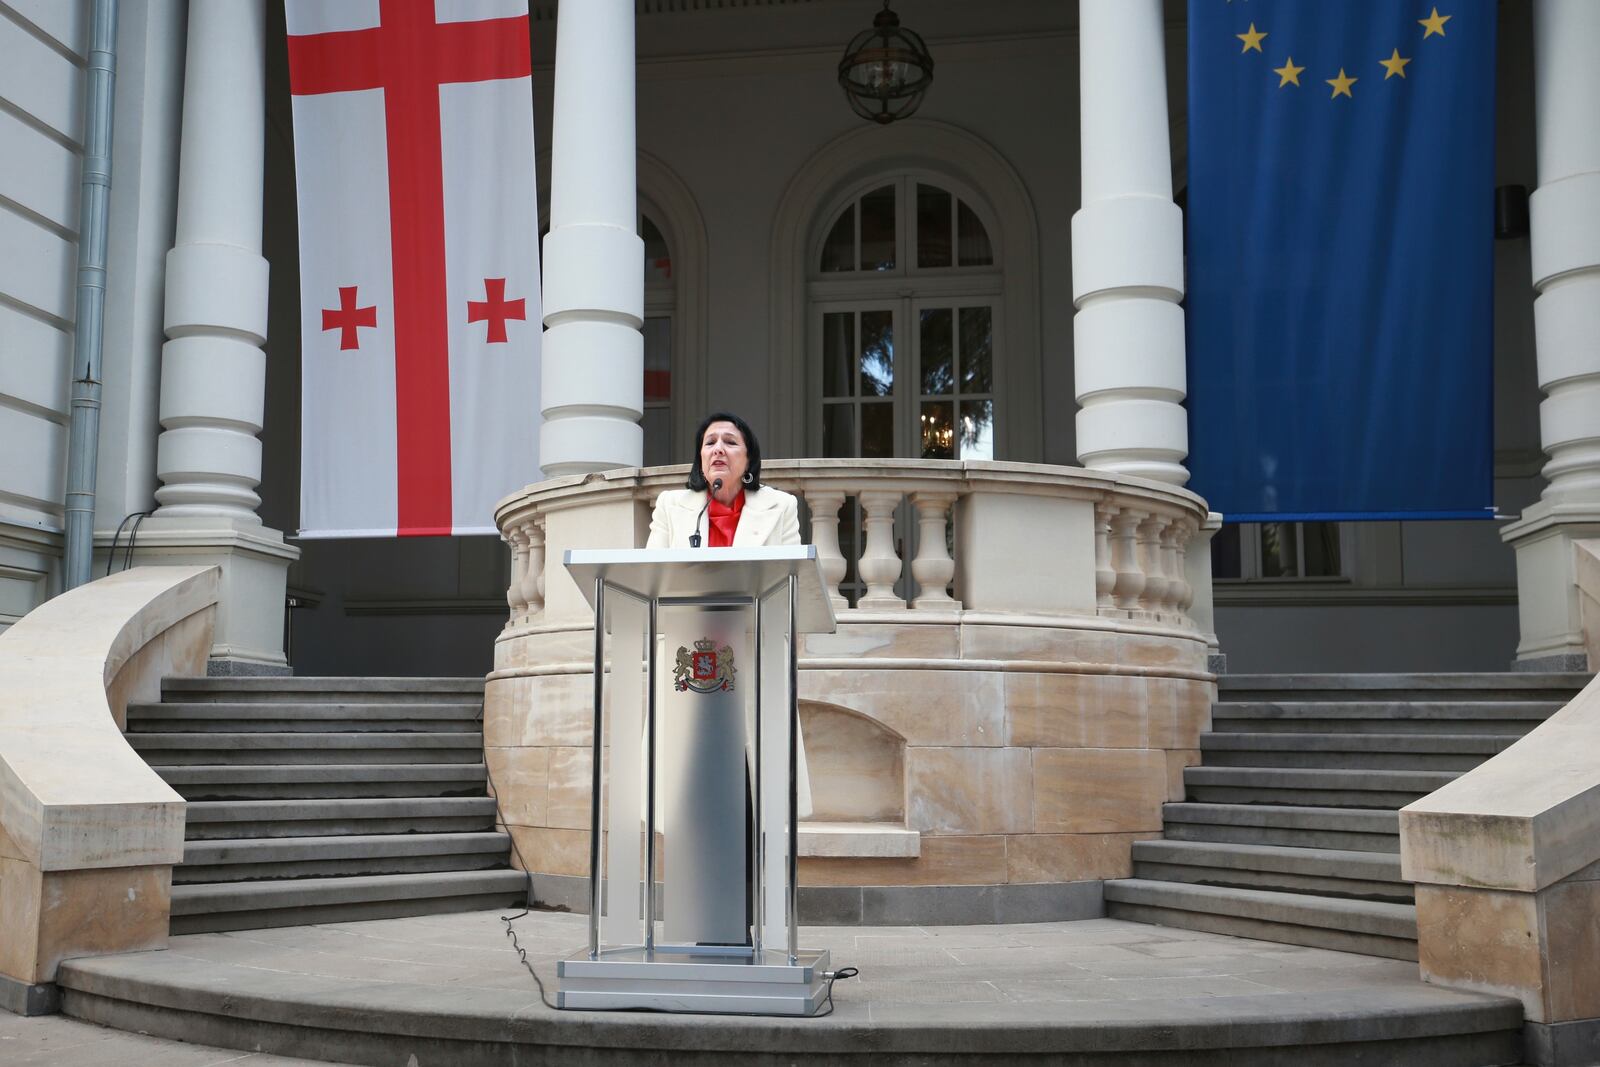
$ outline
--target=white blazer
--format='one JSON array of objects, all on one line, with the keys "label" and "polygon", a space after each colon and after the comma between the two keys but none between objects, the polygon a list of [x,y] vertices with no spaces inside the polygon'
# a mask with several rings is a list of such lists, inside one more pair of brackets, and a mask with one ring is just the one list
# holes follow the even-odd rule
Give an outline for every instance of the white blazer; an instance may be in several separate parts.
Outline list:
[{"label": "white blazer", "polygon": [[[798,500],[794,495],[768,486],[763,486],[754,491],[747,491],[732,544],[736,547],[799,545],[801,541],[798,519]],[[689,536],[698,529],[702,536],[702,545],[708,544],[709,519],[701,514],[707,502],[707,492],[682,489],[662,491],[655,505],[647,548],[690,548]],[[803,819],[814,811],[803,733],[797,740],[797,815]]]},{"label": "white blazer", "polygon": [[[766,485],[752,491],[747,491],[732,543],[734,547],[801,545],[797,497]],[[647,548],[690,548],[689,536],[697,530],[702,534],[702,545],[708,544],[709,518],[701,513],[707,502],[708,492],[683,489],[663,491],[655,502]]]}]

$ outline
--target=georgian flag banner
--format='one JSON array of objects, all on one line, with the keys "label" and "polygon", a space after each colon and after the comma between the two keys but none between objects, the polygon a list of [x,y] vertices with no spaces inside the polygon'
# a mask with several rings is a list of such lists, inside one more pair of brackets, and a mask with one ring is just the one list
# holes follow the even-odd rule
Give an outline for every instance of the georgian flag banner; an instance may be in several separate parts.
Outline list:
[{"label": "georgian flag banner", "polygon": [[492,510],[499,499],[538,478],[540,308],[529,19],[525,0],[285,0],[296,163],[302,309],[301,537],[373,537],[496,533]]}]

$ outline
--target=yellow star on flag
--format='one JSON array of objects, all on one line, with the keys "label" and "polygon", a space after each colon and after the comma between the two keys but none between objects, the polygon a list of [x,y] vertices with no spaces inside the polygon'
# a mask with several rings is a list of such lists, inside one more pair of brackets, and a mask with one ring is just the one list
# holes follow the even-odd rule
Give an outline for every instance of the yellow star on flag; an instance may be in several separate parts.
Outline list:
[{"label": "yellow star on flag", "polygon": [[1425,28],[1424,39],[1436,34],[1445,37],[1444,23],[1454,16],[1440,15],[1436,7],[1433,7],[1429,18],[1417,21]]},{"label": "yellow star on flag", "polygon": [[1338,77],[1334,79],[1325,79],[1326,83],[1332,86],[1333,90],[1330,98],[1337,98],[1340,94],[1353,99],[1350,87],[1359,79],[1347,76],[1343,68],[1341,68]]},{"label": "yellow star on flag", "polygon": [[1268,34],[1264,32],[1258,32],[1252,22],[1247,33],[1234,35],[1243,42],[1241,53],[1253,50],[1262,53],[1261,42]]},{"label": "yellow star on flag", "polygon": [[1412,59],[1400,57],[1396,48],[1389,59],[1380,60],[1380,64],[1386,69],[1385,81],[1395,75],[1405,78],[1405,66],[1410,63]]},{"label": "yellow star on flag", "polygon": [[1306,67],[1293,65],[1292,56],[1286,58],[1285,66],[1274,68],[1273,72],[1280,75],[1279,88],[1291,84],[1299,86],[1299,75]]}]

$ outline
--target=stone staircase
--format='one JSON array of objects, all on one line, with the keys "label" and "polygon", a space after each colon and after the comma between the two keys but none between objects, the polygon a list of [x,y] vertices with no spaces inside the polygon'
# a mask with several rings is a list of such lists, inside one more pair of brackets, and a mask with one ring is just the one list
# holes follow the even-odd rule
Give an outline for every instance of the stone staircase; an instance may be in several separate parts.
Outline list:
[{"label": "stone staircase", "polygon": [[517,905],[527,894],[527,875],[508,867],[509,837],[495,828],[495,802],[488,793],[481,727],[483,682],[475,679],[249,678],[168,679],[161,703],[129,705],[126,736],[134,748],[188,802],[185,859],[173,872],[171,933],[178,934],[403,916]]},{"label": "stone staircase", "polygon": [[1417,955],[1413,888],[1400,875],[1398,810],[1507,747],[1569,701],[1589,679],[1583,674],[1506,674],[1222,676],[1211,731],[1201,736],[1202,765],[1185,770],[1186,801],[1164,807],[1164,839],[1134,844],[1134,878],[1105,883],[1108,914],[1112,917],[1414,961]]}]

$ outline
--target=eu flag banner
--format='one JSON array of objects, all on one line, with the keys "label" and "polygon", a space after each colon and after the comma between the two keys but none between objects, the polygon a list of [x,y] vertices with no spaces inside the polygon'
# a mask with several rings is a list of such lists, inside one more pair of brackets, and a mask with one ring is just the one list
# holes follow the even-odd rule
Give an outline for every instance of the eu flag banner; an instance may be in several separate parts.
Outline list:
[{"label": "eu flag banner", "polygon": [[1189,178],[1187,209],[1190,485],[1231,521],[1492,516],[1493,91],[1496,4],[1489,0],[1454,0],[1437,6],[1402,0],[1189,0]]}]

